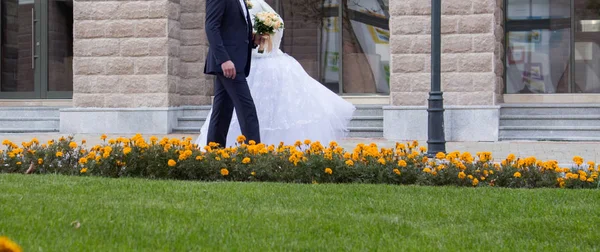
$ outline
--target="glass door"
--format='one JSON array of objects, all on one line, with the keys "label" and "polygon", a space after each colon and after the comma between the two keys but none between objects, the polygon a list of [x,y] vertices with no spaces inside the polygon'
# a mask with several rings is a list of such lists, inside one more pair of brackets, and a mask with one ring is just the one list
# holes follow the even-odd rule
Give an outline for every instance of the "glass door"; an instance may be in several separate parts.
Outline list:
[{"label": "glass door", "polygon": [[0,74],[0,99],[39,99],[72,98],[73,80],[72,66],[73,46],[73,0],[0,0]]},{"label": "glass door", "polygon": [[40,39],[40,6],[41,0],[2,0],[0,3],[0,33],[1,37],[0,44],[0,70],[1,74],[0,83],[0,98],[40,98],[40,71],[39,53]]}]

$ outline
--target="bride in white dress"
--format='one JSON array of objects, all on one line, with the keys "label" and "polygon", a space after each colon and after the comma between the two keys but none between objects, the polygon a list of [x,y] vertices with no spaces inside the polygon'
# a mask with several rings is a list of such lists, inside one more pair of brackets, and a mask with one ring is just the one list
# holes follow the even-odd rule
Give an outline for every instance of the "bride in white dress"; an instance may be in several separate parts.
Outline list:
[{"label": "bride in white dress", "polygon": [[[292,144],[297,140],[303,140],[308,139],[326,144],[331,141],[338,140],[348,133],[347,127],[355,109],[353,105],[332,92],[310,76],[294,58],[284,53],[279,49],[283,34],[283,30],[277,30],[272,37],[273,50],[269,52],[258,53],[258,49],[252,50],[251,70],[247,80],[257,111],[262,143],[276,145],[281,142]],[[241,132],[235,112],[229,128],[226,146],[233,146]],[[264,0],[251,0],[253,6],[249,10],[252,22],[254,23],[254,15],[264,11],[276,13]],[[211,111],[201,130],[200,135],[196,142],[200,146],[205,146],[207,142],[207,135]]]}]

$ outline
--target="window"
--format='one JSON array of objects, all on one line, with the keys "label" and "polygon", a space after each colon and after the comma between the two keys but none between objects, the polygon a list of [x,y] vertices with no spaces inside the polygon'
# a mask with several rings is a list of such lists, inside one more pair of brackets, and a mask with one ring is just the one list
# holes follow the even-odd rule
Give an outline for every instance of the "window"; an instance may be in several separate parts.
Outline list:
[{"label": "window", "polygon": [[506,83],[505,92],[509,94],[538,93],[600,93],[600,0],[507,0],[506,7]]},{"label": "window", "polygon": [[297,59],[307,72],[313,77],[334,92],[348,94],[389,94],[390,61],[389,33],[389,0],[266,0],[281,15],[286,24],[282,46],[282,50]]}]

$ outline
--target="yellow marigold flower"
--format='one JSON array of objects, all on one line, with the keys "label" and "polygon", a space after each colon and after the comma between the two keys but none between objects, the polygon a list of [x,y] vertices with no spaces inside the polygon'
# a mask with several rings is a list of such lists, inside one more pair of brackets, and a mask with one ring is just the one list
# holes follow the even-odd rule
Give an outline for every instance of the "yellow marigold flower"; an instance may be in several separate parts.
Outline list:
[{"label": "yellow marigold flower", "polygon": [[256,172],[254,171],[252,171],[251,174],[251,176],[256,176]]},{"label": "yellow marigold flower", "polygon": [[110,139],[109,138],[108,143],[112,145],[116,143],[116,140],[114,139]]},{"label": "yellow marigold flower", "polygon": [[466,175],[465,173],[461,171],[461,172],[458,173],[458,177],[459,179],[463,179],[467,176]]},{"label": "yellow marigold flower", "polygon": [[406,167],[407,165],[406,161],[404,160],[399,160],[398,162],[398,166],[401,167]]},{"label": "yellow marigold flower", "polygon": [[39,165],[43,164],[43,159],[41,158],[39,158],[37,162]]},{"label": "yellow marigold flower", "polygon": [[20,162],[15,163],[18,165],[21,165],[23,163],[19,161]]},{"label": "yellow marigold flower", "polygon": [[215,160],[220,161],[221,161],[221,158],[219,157],[215,157]]},{"label": "yellow marigold flower", "polygon": [[522,176],[520,172],[516,172],[512,175],[514,176],[512,177],[519,178]]},{"label": "yellow marigold flower", "polygon": [[199,155],[198,157],[197,155],[195,159],[198,161],[199,161],[203,160],[203,156]]},{"label": "yellow marigold flower", "polygon": [[227,176],[229,175],[229,171],[225,168],[222,168],[220,171],[221,175],[223,176]]},{"label": "yellow marigold flower", "polygon": [[88,169],[87,168],[82,168],[80,171],[80,173],[84,174],[82,173],[87,173]]},{"label": "yellow marigold flower", "polygon": [[423,171],[423,172],[427,173],[431,173],[431,169],[427,167],[428,168],[424,168]]},{"label": "yellow marigold flower", "polygon": [[427,151],[427,147],[423,146],[422,146],[419,148],[422,153],[425,153]]},{"label": "yellow marigold flower", "polygon": [[239,135],[241,136],[238,136],[236,140],[238,144],[239,143],[240,144],[246,141],[246,137],[243,135]]},{"label": "yellow marigold flower", "polygon": [[310,145],[311,141],[307,139],[305,140],[304,141],[305,146],[306,145]]},{"label": "yellow marigold flower", "polygon": [[594,172],[591,174],[591,178],[596,179],[598,178],[598,172]]},{"label": "yellow marigold flower", "polygon": [[87,163],[88,161],[88,159],[84,157],[79,159],[79,164],[83,164],[82,165]]},{"label": "yellow marigold flower", "polygon": [[401,175],[401,173],[399,169],[393,169],[393,172],[397,175]]},{"label": "yellow marigold flower", "polygon": [[327,174],[331,175],[332,173],[333,172],[331,168],[325,168],[324,172]]},{"label": "yellow marigold flower", "polygon": [[506,159],[509,163],[510,162],[515,161],[516,157],[514,154],[509,154]]},{"label": "yellow marigold flower", "polygon": [[22,249],[18,244],[4,236],[0,236],[0,251],[3,252],[20,252],[23,250]]},{"label": "yellow marigold flower", "polygon": [[105,141],[107,137],[107,135],[103,134],[102,134],[100,138],[101,138],[101,140]]},{"label": "yellow marigold flower", "polygon": [[7,155],[11,158],[13,158],[17,155],[15,153],[11,152]]},{"label": "yellow marigold flower", "polygon": [[123,154],[125,155],[129,154],[132,150],[130,147],[125,147],[123,150]]},{"label": "yellow marigold flower", "polygon": [[580,180],[584,182],[587,181],[587,176],[581,175],[579,178]]},{"label": "yellow marigold flower", "polygon": [[422,158],[422,163],[427,163],[429,159],[427,158],[429,157],[425,156]]},{"label": "yellow marigold flower", "polygon": [[173,167],[178,163],[174,160],[172,159],[171,159],[168,161],[168,166]]},{"label": "yellow marigold flower", "polygon": [[474,180],[473,178],[472,184],[473,186],[477,186],[479,183],[479,181],[476,177]]},{"label": "yellow marigold flower", "polygon": [[56,157],[63,157],[63,153],[59,151],[60,152],[56,152]]},{"label": "yellow marigold flower", "polygon": [[472,175],[468,175],[467,178],[471,180],[474,178]]},{"label": "yellow marigold flower", "polygon": [[249,145],[256,145],[256,142],[253,140],[251,140],[247,143],[249,143]]},{"label": "yellow marigold flower", "polygon": [[344,163],[349,166],[353,166],[354,164],[355,163],[351,160],[348,160]]},{"label": "yellow marigold flower", "polygon": [[378,161],[379,164],[385,165],[386,163],[385,159],[383,158],[379,158]]},{"label": "yellow marigold flower", "polygon": [[591,182],[589,183],[594,182],[594,179],[593,178],[589,178],[588,177],[587,182]]},{"label": "yellow marigold flower", "polygon": [[294,145],[294,146],[298,147],[302,145],[302,142],[300,141],[296,141]]},{"label": "yellow marigold flower", "polygon": [[69,147],[73,149],[76,148],[77,148],[78,144],[77,146],[77,143],[73,142],[70,142],[69,145]]},{"label": "yellow marigold flower", "polygon": [[245,157],[242,161],[243,164],[247,164],[251,162],[251,159],[249,157]]},{"label": "yellow marigold flower", "polygon": [[573,157],[573,161],[576,165],[580,166],[582,165],[584,160],[583,159],[583,158],[579,156],[575,156]]}]

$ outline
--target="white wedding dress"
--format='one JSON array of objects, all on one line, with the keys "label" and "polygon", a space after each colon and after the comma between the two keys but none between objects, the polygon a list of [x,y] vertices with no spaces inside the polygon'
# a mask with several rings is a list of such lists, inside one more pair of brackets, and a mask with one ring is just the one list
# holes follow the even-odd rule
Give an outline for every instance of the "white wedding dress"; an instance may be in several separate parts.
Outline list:
[{"label": "white wedding dress", "polygon": [[[255,48],[252,53],[251,71],[247,80],[258,114],[261,141],[268,145],[272,144],[276,145],[282,142],[286,144],[292,144],[297,140],[309,139],[313,141],[319,141],[325,145],[331,141],[338,140],[347,135],[348,131],[347,127],[355,110],[354,106],[337,95],[312,78],[294,58],[284,53],[279,49],[283,34],[283,30],[278,30],[273,37],[273,50],[269,53],[265,52],[261,54]],[[226,145],[233,146],[241,132],[238,121],[234,111],[228,134]],[[255,14],[262,11],[275,12],[264,0],[252,0],[253,7],[249,10],[252,21]],[[210,114],[201,129],[201,133],[196,142],[200,146],[206,146],[208,128],[210,119]]]}]

